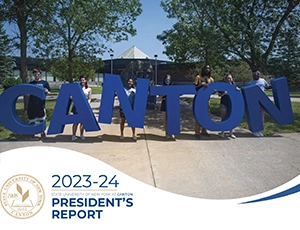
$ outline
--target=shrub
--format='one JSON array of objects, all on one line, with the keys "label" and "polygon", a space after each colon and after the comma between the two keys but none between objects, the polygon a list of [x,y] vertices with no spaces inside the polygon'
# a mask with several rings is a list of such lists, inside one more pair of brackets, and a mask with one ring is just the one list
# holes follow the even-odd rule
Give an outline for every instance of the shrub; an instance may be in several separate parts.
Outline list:
[{"label": "shrub", "polygon": [[6,78],[3,82],[3,86],[4,90],[10,87],[14,86],[18,84],[21,84],[22,82],[21,78],[15,79],[17,78]]}]

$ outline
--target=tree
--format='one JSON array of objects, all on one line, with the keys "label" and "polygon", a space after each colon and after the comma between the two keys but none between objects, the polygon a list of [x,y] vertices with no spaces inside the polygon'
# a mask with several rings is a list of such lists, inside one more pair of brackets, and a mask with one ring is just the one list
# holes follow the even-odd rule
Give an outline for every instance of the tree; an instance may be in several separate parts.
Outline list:
[{"label": "tree", "polygon": [[43,13],[48,9],[46,0],[32,0],[28,1],[24,0],[4,0],[0,2],[0,7],[1,21],[7,22],[10,24],[16,24],[19,31],[16,32],[15,45],[20,51],[21,65],[20,69],[20,73],[23,84],[24,83],[28,82],[27,69],[27,60],[26,62],[27,54],[28,38],[28,34],[36,24],[37,20],[42,17]]},{"label": "tree", "polygon": [[289,85],[294,86],[300,87],[300,35],[299,37],[300,31],[300,20],[293,21],[299,25],[294,29],[288,28],[283,28],[284,34],[287,35],[283,37],[279,37],[278,45],[275,49],[275,54],[269,61],[268,66],[272,71],[273,74],[279,76],[284,76],[288,78]]},{"label": "tree", "polygon": [[[28,34],[36,24],[37,20],[43,17],[44,12],[50,9],[47,6],[49,0],[2,0],[0,3],[0,16],[1,22],[6,22],[17,25],[18,31],[14,39],[15,43],[15,47],[20,50],[20,76],[23,84],[28,82],[27,69],[27,58]],[[24,110],[26,112],[29,98],[28,95],[24,95]]]},{"label": "tree", "polygon": [[[297,30],[299,27],[297,21],[299,17],[299,6],[300,0],[276,0],[272,1],[256,0],[247,0],[245,1],[231,0],[224,1],[220,0],[213,1],[179,0],[166,0],[162,2],[162,6],[168,14],[168,17],[178,19],[178,23],[174,26],[172,30],[166,31],[157,37],[165,44],[167,51],[166,53],[170,52],[169,48],[176,45],[182,50],[180,54],[186,57],[195,50],[207,50],[208,54],[211,53],[215,56],[240,59],[248,64],[252,70],[259,68],[268,73],[268,62],[276,53],[275,48],[280,46],[279,38],[286,38],[288,35],[284,33],[284,29]],[[181,33],[183,32],[177,28],[190,27],[191,32],[186,35],[183,43]],[[171,39],[171,35],[167,34],[173,32],[178,34]],[[219,55],[217,50],[222,50]],[[191,41],[187,38],[192,37]]]},{"label": "tree", "polygon": [[247,85],[247,84],[252,78],[251,70],[249,66],[246,62],[239,60],[235,60],[229,62],[230,67],[229,68],[228,73],[232,74],[233,77],[235,82],[240,84],[240,86],[242,86]]},{"label": "tree", "polygon": [[[72,72],[75,79],[77,81],[79,76],[83,75],[87,76],[88,79],[90,79],[94,80],[96,71],[99,67],[103,66],[103,62],[102,61],[97,59],[93,60],[88,60],[82,59],[79,57],[75,57],[77,58],[73,58],[73,65]],[[67,59],[64,57],[58,57],[60,58],[55,58],[51,60],[49,65],[49,69],[55,79],[58,79],[62,81],[67,81],[69,80],[68,75],[68,66]]]},{"label": "tree", "polygon": [[4,79],[12,76],[13,58],[10,56],[9,55],[11,51],[10,48],[10,42],[7,35],[6,34],[2,23],[0,23],[0,84],[2,84]]},{"label": "tree", "polygon": [[125,69],[120,74],[123,84],[126,85],[129,78],[132,78],[135,82],[137,79],[138,78],[148,78],[150,82],[150,84],[153,84],[155,80],[154,79],[154,70],[150,60],[132,60],[127,64]]},{"label": "tree", "polygon": [[132,25],[137,16],[142,13],[140,0],[123,1],[115,0],[75,0],[57,0],[52,2],[50,12],[47,16],[42,18],[37,26],[34,34],[37,48],[35,52],[44,57],[56,58],[63,57],[66,52],[67,55],[66,60],[66,64],[68,71],[68,81],[73,82],[75,76],[74,72],[75,64],[75,60],[78,58],[85,60],[93,59],[98,55],[103,54],[107,49],[104,42],[111,41],[118,42],[128,39],[128,35],[135,35],[136,31]]}]

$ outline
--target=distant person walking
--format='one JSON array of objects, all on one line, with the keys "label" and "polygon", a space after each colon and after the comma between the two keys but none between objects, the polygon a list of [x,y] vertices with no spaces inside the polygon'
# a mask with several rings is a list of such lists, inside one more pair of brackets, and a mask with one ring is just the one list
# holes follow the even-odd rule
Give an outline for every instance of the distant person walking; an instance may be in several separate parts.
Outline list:
[{"label": "distant person walking", "polygon": [[[161,110],[163,114],[164,120],[164,126],[165,134],[166,138],[173,138],[174,140],[175,136],[173,135],[168,135],[167,132],[167,126],[166,109],[166,96],[162,96],[161,99],[162,99],[161,106]],[[163,86],[169,86],[173,84],[172,80],[171,75],[167,74],[164,78],[163,82]]]},{"label": "distant person walking", "polygon": [[[225,91],[222,91],[218,92],[218,94],[220,97],[220,107],[221,121],[224,121],[226,118],[230,104],[230,98],[227,92]],[[231,74],[228,74],[225,78],[225,82],[230,84],[235,85],[235,83]],[[233,130],[230,130],[230,134],[229,134],[231,138],[235,139],[237,137],[233,134]],[[225,132],[223,130],[220,134],[220,138],[221,136],[222,138],[225,136]],[[236,90],[240,90],[237,86],[236,89]]]},{"label": "distant person walking", "polygon": [[[129,101],[132,108],[134,107],[134,103],[136,92],[136,91],[133,80],[132,78],[129,78],[127,82],[127,85],[124,89]],[[120,130],[121,134],[120,135],[120,139],[124,139],[124,131],[126,119],[125,115],[122,109],[121,104],[120,106],[120,120],[121,118],[120,126]],[[132,136],[133,140],[137,140],[137,137],[135,133],[135,128],[133,127],[131,127],[132,131]]]},{"label": "distant person walking", "polygon": [[[214,80],[211,75],[212,75],[212,70],[210,65],[208,64],[206,64],[206,65],[202,67],[201,74],[196,76],[195,79],[194,83],[197,91],[201,88],[203,87],[207,87],[208,85],[209,84],[214,82]],[[210,134],[208,134],[206,129],[205,128],[200,126],[196,119],[195,126],[195,137],[198,139],[200,139],[201,135],[206,136],[210,136]],[[210,109],[210,104],[208,101],[208,112]],[[201,130],[201,134],[200,132]]]},{"label": "distant person walking", "polygon": [[[259,70],[255,70],[254,72],[253,70],[253,79],[247,83],[249,84],[247,85],[255,85],[259,86],[260,89],[264,92],[265,89],[271,89],[272,87],[272,86],[268,84],[268,83],[265,79],[260,77],[260,73],[261,74]],[[257,131],[259,132],[253,132],[252,134],[257,137],[262,137],[263,135],[261,131]],[[260,108],[261,110],[262,122],[264,122],[264,118],[265,112],[263,108],[261,106]]]},{"label": "distant person walking", "polygon": [[[37,121],[42,122],[46,120],[45,100],[40,99],[40,98],[33,95],[30,95],[28,104],[28,108],[27,113],[30,125],[31,124],[35,124],[36,122]],[[46,95],[50,94],[51,89],[50,88],[49,83],[46,81],[41,79],[42,73],[43,72],[39,69],[33,69],[32,74],[33,72],[34,80],[28,83],[43,87]],[[41,132],[41,136],[43,139],[46,135],[45,132]]]},{"label": "distant person walking", "polygon": [[[89,104],[91,102],[92,94],[92,90],[89,86],[88,88],[87,77],[85,76],[79,76],[80,84],[82,87],[83,92]],[[74,141],[77,139],[76,135],[77,129],[79,124],[77,123],[78,124],[73,124],[72,129],[72,135],[71,140]],[[84,127],[82,123],[80,123],[80,138],[81,140],[85,140],[84,133]],[[78,114],[78,113],[75,106],[73,105],[71,112],[74,114]]]}]

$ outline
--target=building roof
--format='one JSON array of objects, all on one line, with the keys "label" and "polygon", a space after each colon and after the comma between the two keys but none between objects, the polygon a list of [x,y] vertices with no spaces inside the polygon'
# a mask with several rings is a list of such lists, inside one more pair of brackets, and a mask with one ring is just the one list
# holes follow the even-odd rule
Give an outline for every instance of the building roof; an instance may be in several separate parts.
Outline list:
[{"label": "building roof", "polygon": [[118,58],[123,59],[149,59],[151,58],[135,46],[132,46],[132,47],[120,55],[119,54]]}]

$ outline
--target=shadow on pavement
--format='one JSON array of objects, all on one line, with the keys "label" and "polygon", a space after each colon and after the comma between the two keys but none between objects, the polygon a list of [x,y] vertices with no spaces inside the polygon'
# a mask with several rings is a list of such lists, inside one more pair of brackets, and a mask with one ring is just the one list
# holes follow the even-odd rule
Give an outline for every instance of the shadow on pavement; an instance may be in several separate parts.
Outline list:
[{"label": "shadow on pavement", "polygon": [[42,142],[47,143],[65,142],[76,143],[101,143],[103,141],[101,136],[99,135],[100,136],[89,137],[91,136],[85,137],[85,140],[81,140],[79,137],[74,141],[71,140],[71,135],[56,135],[58,136],[53,136],[49,137],[49,136],[43,139],[41,139]]},{"label": "shadow on pavement", "polygon": [[164,136],[153,134],[146,133],[148,134],[146,134],[142,133],[144,134],[139,134],[140,139],[139,137],[139,139],[149,140],[156,141],[164,142],[168,141],[173,142],[171,141],[176,141],[176,139],[168,138],[167,138]]},{"label": "shadow on pavement", "polygon": [[[136,142],[136,139],[135,141],[132,137],[128,136],[125,136],[124,139],[120,139],[120,136],[119,135],[115,135],[103,134],[102,136],[102,140],[108,142],[123,142],[121,143],[126,142]],[[139,136],[138,139],[140,139]]]}]

